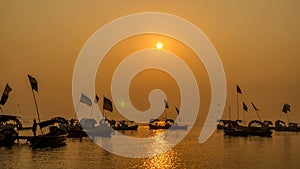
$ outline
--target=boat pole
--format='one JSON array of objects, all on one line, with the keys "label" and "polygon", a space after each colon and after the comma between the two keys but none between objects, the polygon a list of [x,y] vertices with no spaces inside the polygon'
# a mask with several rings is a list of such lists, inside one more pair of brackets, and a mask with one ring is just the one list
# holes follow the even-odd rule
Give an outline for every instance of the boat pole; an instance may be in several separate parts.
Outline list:
[{"label": "boat pole", "polygon": [[237,108],[237,120],[239,120],[239,112],[238,99],[238,92],[236,95],[237,99],[235,100],[237,100],[236,104]]},{"label": "boat pole", "polygon": [[2,110],[3,115],[5,114],[3,109],[2,108],[2,106],[0,106],[1,112]]},{"label": "boat pole", "polygon": [[[40,117],[37,103],[35,95],[33,90],[32,88],[32,92],[33,96],[36,109],[37,114],[38,116],[38,120],[40,124]],[[43,136],[43,133],[41,128],[40,126],[40,130]]]}]

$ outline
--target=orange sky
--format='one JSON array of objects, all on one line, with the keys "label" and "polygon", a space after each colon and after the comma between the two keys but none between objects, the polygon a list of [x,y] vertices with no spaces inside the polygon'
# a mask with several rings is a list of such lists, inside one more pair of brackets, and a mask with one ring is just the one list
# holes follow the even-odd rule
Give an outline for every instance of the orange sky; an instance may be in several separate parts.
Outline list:
[{"label": "orange sky", "polygon": [[[298,78],[300,71],[299,67],[300,63],[300,22],[299,1],[266,0],[266,1],[251,0],[240,1],[236,0],[226,1],[200,1],[196,0],[184,1],[175,0],[131,1],[90,1],[86,2],[80,1],[65,2],[53,1],[0,1],[0,68],[1,76],[0,91],[2,92],[7,82],[13,89],[4,109],[8,113],[14,114],[31,119],[36,115],[29,83],[27,77],[27,73],[37,78],[39,85],[39,91],[37,95],[42,119],[58,115],[69,117],[73,116],[74,110],[72,100],[72,74],[75,63],[81,49],[89,37],[102,26],[113,20],[122,16],[138,12],[166,12],[187,19],[203,31],[213,43],[223,63],[227,79],[228,88],[227,103],[224,116],[228,116],[228,105],[232,105],[235,112],[235,83],[239,84],[244,94],[239,98],[247,101],[252,100],[261,111],[261,117],[273,120],[278,119],[283,103],[288,102],[293,107],[289,118],[295,121],[300,121],[300,82]],[[255,118],[254,111],[247,113],[247,119]],[[200,96],[204,99],[209,96]]]}]

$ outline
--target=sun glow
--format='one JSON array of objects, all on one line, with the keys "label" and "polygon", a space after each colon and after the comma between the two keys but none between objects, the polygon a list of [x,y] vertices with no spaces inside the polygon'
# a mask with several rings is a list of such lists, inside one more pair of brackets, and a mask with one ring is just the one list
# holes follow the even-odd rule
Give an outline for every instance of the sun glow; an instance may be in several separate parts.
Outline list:
[{"label": "sun glow", "polygon": [[162,49],[163,48],[163,44],[161,42],[157,42],[156,45],[157,50],[158,49]]}]

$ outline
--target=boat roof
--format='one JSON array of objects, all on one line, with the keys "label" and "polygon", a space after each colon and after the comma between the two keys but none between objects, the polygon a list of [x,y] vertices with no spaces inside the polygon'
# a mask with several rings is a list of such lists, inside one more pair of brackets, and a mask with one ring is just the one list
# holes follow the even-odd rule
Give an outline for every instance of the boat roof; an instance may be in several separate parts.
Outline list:
[{"label": "boat roof", "polygon": [[19,116],[9,115],[0,115],[0,122],[5,122],[10,120],[19,121],[20,116],[19,118]]},{"label": "boat roof", "polygon": [[37,124],[41,127],[41,128],[52,125],[56,123],[67,124],[67,120],[65,118],[61,117],[55,117],[53,118],[52,118],[49,120],[44,121]]}]

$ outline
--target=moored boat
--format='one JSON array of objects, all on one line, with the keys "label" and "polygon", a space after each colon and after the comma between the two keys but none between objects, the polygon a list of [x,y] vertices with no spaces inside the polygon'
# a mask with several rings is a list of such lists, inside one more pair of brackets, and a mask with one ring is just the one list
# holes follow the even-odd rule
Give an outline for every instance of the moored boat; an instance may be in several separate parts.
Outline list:
[{"label": "moored boat", "polygon": [[63,129],[56,125],[59,124],[66,124],[59,118],[52,118],[52,119],[38,123],[39,126],[41,130],[46,127],[50,128],[49,129],[49,132],[45,134],[43,134],[43,130],[41,135],[31,137],[29,140],[33,148],[55,147],[56,147],[65,145],[65,141],[67,136],[67,132]]},{"label": "moored boat", "polygon": [[0,115],[0,146],[4,146],[8,147],[13,145],[18,137],[18,130],[22,128],[22,125],[20,121],[18,116],[8,115]]}]

